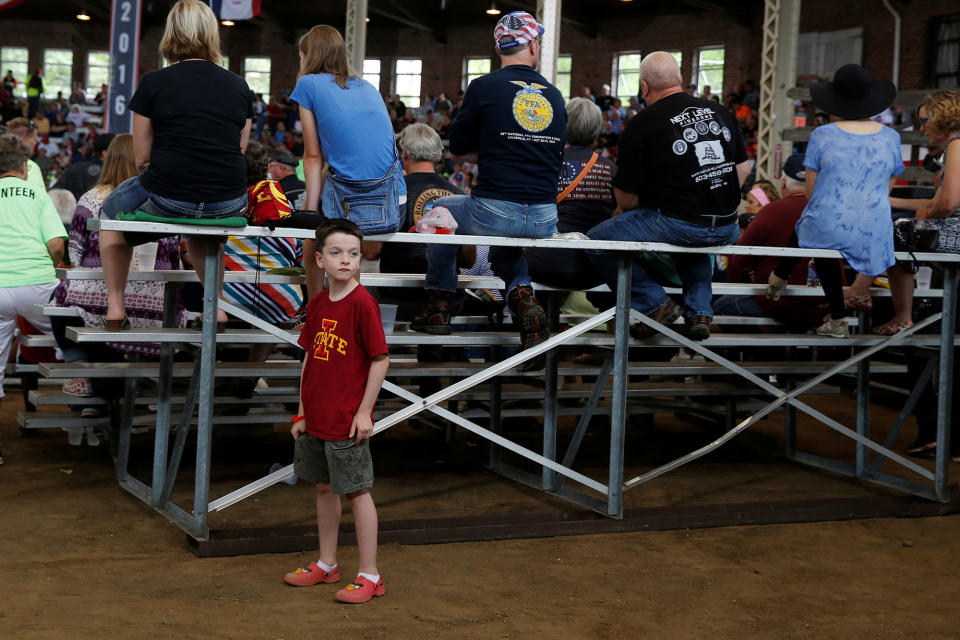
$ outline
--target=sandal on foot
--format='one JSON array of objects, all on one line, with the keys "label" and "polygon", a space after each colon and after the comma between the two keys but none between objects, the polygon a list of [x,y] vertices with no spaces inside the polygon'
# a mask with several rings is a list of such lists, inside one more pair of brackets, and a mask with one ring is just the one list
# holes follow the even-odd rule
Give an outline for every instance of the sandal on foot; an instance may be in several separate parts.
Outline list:
[{"label": "sandal on foot", "polygon": [[846,309],[867,311],[872,310],[872,299],[870,295],[856,295],[845,298],[844,303]]},{"label": "sandal on foot", "polygon": [[334,566],[332,570],[328,572],[324,571],[318,564],[314,562],[305,567],[299,568],[285,575],[284,580],[287,584],[294,586],[312,586],[321,583],[334,583],[340,581],[339,565]]},{"label": "sandal on foot", "polygon": [[352,582],[342,589],[336,594],[336,599],[340,602],[353,604],[357,604],[365,602],[376,596],[382,596],[384,593],[384,583],[382,578],[375,584],[364,576],[357,576]]},{"label": "sandal on foot", "polygon": [[128,316],[121,319],[104,319],[104,328],[109,331],[125,331],[130,329],[131,325]]},{"label": "sandal on foot", "polygon": [[65,394],[78,397],[91,397],[93,393],[92,381],[88,378],[74,378],[63,383],[62,390]]},{"label": "sandal on foot", "polygon": [[895,323],[891,321],[882,325],[872,328],[872,333],[877,335],[892,336],[897,334],[906,329],[913,327],[913,322],[909,321],[904,321]]}]

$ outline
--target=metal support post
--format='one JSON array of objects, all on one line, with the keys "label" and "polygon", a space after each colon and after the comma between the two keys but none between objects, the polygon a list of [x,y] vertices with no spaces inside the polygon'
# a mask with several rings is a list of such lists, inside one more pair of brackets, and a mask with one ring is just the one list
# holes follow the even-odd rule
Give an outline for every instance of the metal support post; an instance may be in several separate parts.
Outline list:
[{"label": "metal support post", "polygon": [[615,321],[615,348],[613,373],[613,386],[608,487],[608,516],[623,518],[623,484],[626,412],[626,401],[628,382],[627,376],[629,349],[629,330],[632,264],[632,254],[625,252],[618,252],[618,264],[617,295]]},{"label": "metal support post", "polygon": [[564,467],[572,467],[583,438],[600,400],[614,363],[614,352],[608,352],[602,364],[593,389],[580,417],[579,421],[564,456],[562,463]]},{"label": "metal support post", "polygon": [[[160,507],[167,463],[171,406],[171,394],[174,345],[170,343],[161,343],[159,364],[157,417],[156,421],[152,480],[151,487],[151,505]],[[176,320],[178,283],[166,282],[164,286],[164,305],[162,323],[163,328],[173,328]]]},{"label": "metal support post", "polygon": [[129,377],[124,380],[124,395],[120,409],[119,426],[117,441],[117,452],[116,473],[118,480],[121,484],[125,483],[129,476],[128,471],[129,455],[134,404],[136,393],[136,378]]},{"label": "metal support post", "polygon": [[561,22],[561,0],[538,0],[536,18],[544,27],[544,33],[542,37],[542,51],[540,59],[540,74],[552,84],[556,86],[557,76],[557,60],[559,56],[559,46]]},{"label": "metal support post", "polygon": [[[797,415],[796,408],[792,405],[786,405],[785,410],[784,423],[785,427],[784,440],[784,450],[786,458],[793,458],[796,453],[796,435]],[[793,391],[795,384],[792,378],[787,378],[784,382],[784,392],[788,394]]]},{"label": "metal support post", "polygon": [[168,456],[167,470],[160,500],[161,505],[169,502],[178,473],[182,456],[190,429],[191,419],[196,408],[199,385],[201,362],[199,357],[195,362],[193,375],[190,380],[182,409],[181,418],[174,444]]},{"label": "metal support post", "polygon": [[[857,433],[865,438],[870,438],[870,372],[869,357],[858,361],[857,368],[856,403],[857,407]],[[856,457],[855,464],[857,477],[864,477],[870,462],[870,450],[859,442],[856,446]],[[858,315],[858,333],[866,333],[866,314],[861,311]]]},{"label": "metal support post", "polygon": [[[796,68],[800,0],[766,0],[763,27],[763,42],[761,52],[761,70],[758,138],[758,157],[757,177],[772,179],[779,176],[778,154],[774,153],[777,144],[781,142],[783,129],[792,126],[794,110],[792,99],[787,96],[787,91],[796,82]],[[780,161],[789,155],[790,149],[782,149]]]},{"label": "metal support post", "polygon": [[192,533],[195,538],[203,539],[208,537],[207,517],[208,513],[212,438],[213,396],[216,360],[216,323],[221,274],[220,253],[221,238],[217,237],[204,238],[206,253],[205,258],[203,320],[200,360],[199,396],[194,497],[193,509],[194,525]]},{"label": "metal support post", "polygon": [[362,75],[365,54],[366,32],[366,20],[368,12],[368,0],[346,0],[345,32],[344,37],[348,63],[352,72]]},{"label": "metal support post", "polygon": [[[551,460],[556,460],[557,450],[558,381],[557,350],[550,350],[545,355],[545,360],[543,438],[543,456]],[[551,293],[546,296],[547,309],[546,314],[551,332],[556,332],[557,328],[555,321],[559,313],[556,294]],[[558,479],[556,473],[544,467],[542,471],[542,490],[550,491],[556,488]]]},{"label": "metal support post", "polygon": [[935,474],[935,488],[937,496],[941,501],[949,500],[948,479],[948,467],[950,463],[950,443],[952,416],[952,393],[954,369],[954,337],[956,322],[957,305],[956,298],[958,282],[957,263],[944,263],[943,302],[939,362],[937,404],[938,402],[936,465]]},{"label": "metal support post", "polygon": [[[491,432],[499,435],[501,432],[501,417],[502,385],[501,378],[497,377],[490,381],[489,402],[489,427]],[[489,449],[488,464],[491,469],[496,470],[500,467],[501,457],[500,447],[491,441],[489,444]],[[498,362],[502,360],[503,356],[503,348],[500,346],[495,346],[490,349],[491,359],[492,362]]]}]

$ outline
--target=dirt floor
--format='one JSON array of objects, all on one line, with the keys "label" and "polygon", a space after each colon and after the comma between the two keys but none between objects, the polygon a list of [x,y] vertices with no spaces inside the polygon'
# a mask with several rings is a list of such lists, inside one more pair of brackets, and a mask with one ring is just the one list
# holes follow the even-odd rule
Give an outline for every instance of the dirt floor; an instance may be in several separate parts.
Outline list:
[{"label": "dirt floor", "polygon": [[[64,432],[50,429],[31,438],[19,438],[15,415],[21,405],[14,389],[0,409],[0,437],[6,462],[0,473],[0,638],[286,638],[350,636],[369,638],[960,638],[955,599],[960,589],[960,516],[738,527],[418,546],[383,545],[378,566],[386,579],[386,596],[361,606],[337,605],[333,585],[297,590],[282,584],[284,572],[315,559],[315,552],[200,559],[189,550],[182,532],[116,486],[109,459],[102,449],[68,446]],[[445,446],[435,432],[404,428],[375,443],[378,483],[375,493],[382,519],[521,512],[557,512],[568,508],[563,502],[521,487],[484,469],[485,447],[461,432],[453,446]],[[629,506],[887,495],[859,483],[781,462],[777,417],[715,455],[627,494]],[[285,435],[267,430],[256,435],[217,434],[212,495],[218,496],[264,474],[272,462],[287,462],[292,449]],[[212,527],[308,524],[312,521],[310,486],[279,486],[210,519]],[[655,425],[634,425],[629,432],[628,475],[716,436],[695,427],[658,415]],[[835,455],[850,455],[852,446],[802,421],[800,445]],[[602,478],[604,432],[588,437],[582,469]],[[135,436],[132,468],[147,479],[152,433]],[[189,508],[191,469],[183,469],[176,500]],[[514,425],[517,439],[537,446],[536,426]],[[878,429],[892,421],[892,411],[875,406],[872,419]],[[346,572],[356,568],[355,548],[343,548],[340,560]],[[822,400],[817,407],[838,406],[837,397]]]}]

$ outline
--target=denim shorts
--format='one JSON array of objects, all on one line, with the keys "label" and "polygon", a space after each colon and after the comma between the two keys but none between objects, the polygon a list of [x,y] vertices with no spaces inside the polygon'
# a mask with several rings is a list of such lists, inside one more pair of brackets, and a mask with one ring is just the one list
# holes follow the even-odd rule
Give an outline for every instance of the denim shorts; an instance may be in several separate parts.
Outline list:
[{"label": "denim shorts", "polygon": [[[175,200],[156,195],[149,191],[142,185],[140,176],[135,176],[118,185],[105,200],[101,209],[103,217],[114,219],[121,213],[132,213],[138,210],[167,218],[183,218],[185,224],[192,219],[212,219],[232,217],[242,215],[246,212],[248,201],[247,194],[225,201],[195,203]],[[124,235],[127,246],[134,246],[151,242],[166,236],[159,234],[125,232]]]},{"label": "denim shorts", "polygon": [[303,432],[295,441],[294,468],[296,476],[310,482],[329,484],[333,493],[342,495],[372,488],[374,479],[371,453],[369,447],[369,439],[362,440],[358,443],[352,438],[340,441],[327,441]]},{"label": "denim shorts", "polygon": [[382,178],[367,180],[350,180],[336,176],[332,171],[328,174],[322,195],[321,206],[323,214],[328,218],[346,218],[356,223],[364,234],[392,233],[399,230],[406,214],[405,207],[405,184],[398,158]]}]

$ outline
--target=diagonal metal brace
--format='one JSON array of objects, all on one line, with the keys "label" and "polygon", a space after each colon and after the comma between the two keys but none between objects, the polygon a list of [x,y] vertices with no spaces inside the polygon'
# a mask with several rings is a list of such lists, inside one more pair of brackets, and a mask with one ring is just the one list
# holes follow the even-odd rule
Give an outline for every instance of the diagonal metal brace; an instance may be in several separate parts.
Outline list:
[{"label": "diagonal metal brace", "polygon": [[640,321],[739,375],[753,382],[762,389],[779,397],[713,442],[693,452],[624,483],[624,491],[637,486],[707,454],[721,446],[782,405],[789,403],[841,433],[928,479],[933,480],[935,476],[926,469],[865,437],[860,435],[797,399],[797,397],[817,384],[856,363],[900,341],[919,330],[939,320],[942,314],[937,313],[912,327],[874,345],[821,373],[789,393],[785,392],[740,366],[644,315],[639,316]]},{"label": "diagonal metal brace", "polygon": [[[614,316],[616,310],[611,308],[584,322],[554,336],[534,347],[522,351],[499,363],[425,398],[410,394],[413,404],[378,422],[374,428],[374,435],[425,410],[430,410],[502,446],[512,445],[511,449],[560,473],[603,493],[607,492],[607,487],[542,456],[511,443],[497,434],[466,421],[455,414],[433,406],[570,340],[606,322]],[[209,503],[209,510],[219,511],[293,475],[292,465],[288,466]],[[297,345],[296,334],[284,331],[234,305],[220,300],[220,308],[274,335],[284,342]],[[486,432],[481,435],[477,429]]]}]

